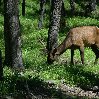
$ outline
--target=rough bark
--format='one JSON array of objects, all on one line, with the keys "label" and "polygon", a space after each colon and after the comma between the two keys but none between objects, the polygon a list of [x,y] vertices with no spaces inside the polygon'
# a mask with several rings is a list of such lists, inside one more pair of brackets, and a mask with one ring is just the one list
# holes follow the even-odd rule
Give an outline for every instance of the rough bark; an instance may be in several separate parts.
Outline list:
[{"label": "rough bark", "polygon": [[[51,50],[57,47],[58,43],[57,40],[58,42],[57,38],[58,40],[58,34],[60,26],[61,10],[62,6],[62,0],[53,0],[51,1],[52,5],[51,3],[51,9],[50,22],[48,33],[47,47],[49,53],[51,52]],[[48,56],[48,61],[51,61],[49,59],[49,55]]]},{"label": "rough bark", "polygon": [[19,3],[18,0],[4,0],[4,31],[5,47],[5,64],[10,66],[12,67],[16,67],[16,68],[20,67],[20,68],[22,67],[23,68],[22,56],[21,45],[21,39],[20,35],[21,37],[20,30],[19,18],[18,3]]},{"label": "rough bark", "polygon": [[43,26],[43,21],[45,10],[45,8],[46,0],[40,0],[40,14],[39,18],[38,27],[40,30]]}]

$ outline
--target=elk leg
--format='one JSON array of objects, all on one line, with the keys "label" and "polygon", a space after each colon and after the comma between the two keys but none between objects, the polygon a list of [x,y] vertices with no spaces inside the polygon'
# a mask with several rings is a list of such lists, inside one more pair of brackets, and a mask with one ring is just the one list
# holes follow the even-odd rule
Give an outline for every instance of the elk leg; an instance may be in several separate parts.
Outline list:
[{"label": "elk leg", "polygon": [[71,64],[74,65],[73,56],[74,58],[74,49],[71,49]]},{"label": "elk leg", "polygon": [[80,49],[80,53],[82,64],[84,64],[84,47],[80,47],[79,51]]},{"label": "elk leg", "polygon": [[98,64],[97,63],[99,56],[99,51],[97,45],[92,45],[91,47],[93,52],[94,52],[96,56],[94,64]]}]

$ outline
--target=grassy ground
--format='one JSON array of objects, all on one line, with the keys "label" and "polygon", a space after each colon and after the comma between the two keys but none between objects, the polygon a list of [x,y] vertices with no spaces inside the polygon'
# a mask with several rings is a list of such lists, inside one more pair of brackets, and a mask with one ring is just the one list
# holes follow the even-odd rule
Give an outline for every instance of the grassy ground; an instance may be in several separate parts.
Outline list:
[{"label": "grassy ground", "polygon": [[[64,54],[60,56],[58,60],[53,63],[55,64],[49,65],[46,62],[46,60],[47,56],[45,52],[44,54],[44,50],[46,46],[48,29],[48,16],[46,13],[45,17],[44,26],[40,31],[38,28],[38,13],[39,3],[35,0],[27,0],[26,3],[26,15],[24,18],[21,14],[21,9],[20,10],[20,20],[21,24],[22,42],[22,49],[23,59],[24,65],[26,69],[24,71],[22,75],[23,78],[29,79],[29,76],[31,79],[37,77],[45,81],[48,80],[54,80],[55,83],[58,84],[64,81],[64,83],[76,86],[88,86],[86,85],[92,86],[99,85],[98,83],[99,79],[99,61],[97,65],[92,64],[94,63],[95,56],[93,52],[92,52],[90,48],[86,48],[85,51],[85,63],[84,67],[81,63],[80,59],[79,50],[75,51],[75,64],[74,66],[70,66],[69,61],[70,63],[70,50],[67,50]],[[71,16],[69,10],[70,10],[69,3],[66,3],[65,6],[67,9],[66,23],[66,27],[64,32],[60,32],[59,37],[59,43],[62,42],[65,37],[65,35],[69,29],[77,26],[90,25],[92,25],[99,26],[99,7],[98,5],[96,11],[91,14],[92,15],[85,17],[86,16],[82,16],[78,13],[74,16]],[[5,94],[10,92],[9,89],[12,85],[10,84],[15,84],[12,86],[15,86],[17,80],[16,80],[13,78],[19,79],[20,77],[18,76],[19,78],[13,74],[13,70],[9,69],[8,67],[4,67],[4,74],[5,80],[2,86],[2,83],[0,86],[3,90],[2,89],[1,94]],[[4,50],[3,31],[3,16],[4,15],[0,14],[0,50],[1,48],[3,55],[3,59],[4,57]],[[83,13],[83,9],[77,5],[77,12],[82,11]],[[11,92],[16,92],[16,91],[15,87],[13,87]],[[21,8],[21,4],[20,7]]]}]

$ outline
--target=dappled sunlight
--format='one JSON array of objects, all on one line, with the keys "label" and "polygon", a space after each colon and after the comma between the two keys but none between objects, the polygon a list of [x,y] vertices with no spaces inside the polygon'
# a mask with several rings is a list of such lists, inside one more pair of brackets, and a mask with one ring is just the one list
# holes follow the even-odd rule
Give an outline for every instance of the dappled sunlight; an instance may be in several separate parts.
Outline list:
[{"label": "dappled sunlight", "polygon": [[[80,90],[88,91],[92,91],[93,86],[99,87],[99,60],[98,58],[98,63],[94,65],[95,57],[95,56],[90,47],[84,49],[84,59],[85,63],[83,66],[82,64],[79,50],[75,50],[74,55],[74,65],[70,65],[71,57],[71,50],[69,49],[67,50],[54,61],[52,65],[47,63],[47,58],[48,52],[46,48],[47,44],[47,40],[48,36],[50,7],[49,3],[46,4],[46,9],[44,17],[44,24],[42,28],[43,29],[38,29],[39,9],[40,4],[39,0],[26,0],[26,15],[22,17],[21,11],[22,13],[22,4],[21,6],[22,1],[20,1],[20,5],[19,7],[20,11],[19,15],[22,43],[22,52],[23,62],[25,69],[20,72],[4,65],[3,72],[4,72],[4,76],[3,81],[0,81],[0,95],[8,95],[8,94],[16,99],[27,99],[31,97],[33,97],[33,99],[78,99],[83,98],[78,96],[79,93],[75,94],[77,95],[72,95],[66,91],[67,89],[64,91],[61,89],[65,89],[64,86],[67,88],[74,86],[78,88],[82,88]],[[65,23],[66,21],[66,27],[59,32],[58,39],[58,46],[64,40],[69,30],[74,27],[81,26],[89,26],[87,25],[94,26],[99,26],[99,5],[97,5],[96,11],[92,12],[89,16],[84,15],[84,11],[85,9],[81,7],[85,6],[83,2],[81,6],[78,0],[77,0],[75,16],[70,11],[70,5],[69,0],[66,1],[64,0],[65,4],[66,12]],[[3,10],[1,4],[0,7],[0,49],[2,52],[2,57],[4,62],[5,51],[4,40],[4,26],[3,28],[4,23]],[[90,98],[85,98],[88,99]]]}]

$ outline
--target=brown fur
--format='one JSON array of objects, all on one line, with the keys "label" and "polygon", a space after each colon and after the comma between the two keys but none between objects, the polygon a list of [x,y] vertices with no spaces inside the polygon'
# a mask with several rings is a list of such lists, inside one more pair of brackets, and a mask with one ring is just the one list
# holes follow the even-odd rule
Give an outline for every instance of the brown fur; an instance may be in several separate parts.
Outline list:
[{"label": "brown fur", "polygon": [[54,61],[57,57],[58,56],[65,52],[67,49],[71,49],[71,63],[74,64],[73,60],[74,52],[75,49],[79,49],[81,57],[82,64],[84,64],[84,47],[91,47],[93,52],[94,52],[96,56],[95,63],[97,63],[97,60],[99,57],[98,53],[99,55],[98,47],[99,49],[99,28],[95,26],[83,26],[81,27],[77,27],[70,30],[67,35],[64,41],[56,48],[50,52],[49,56],[48,56],[50,61]]}]

